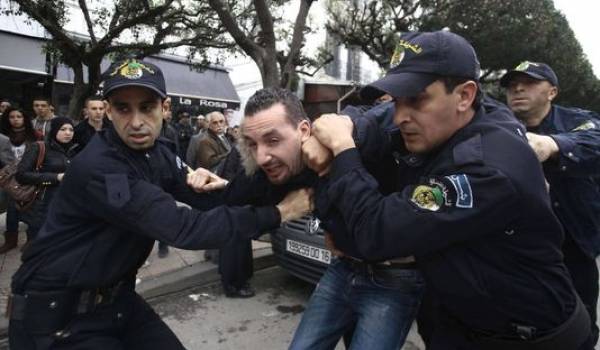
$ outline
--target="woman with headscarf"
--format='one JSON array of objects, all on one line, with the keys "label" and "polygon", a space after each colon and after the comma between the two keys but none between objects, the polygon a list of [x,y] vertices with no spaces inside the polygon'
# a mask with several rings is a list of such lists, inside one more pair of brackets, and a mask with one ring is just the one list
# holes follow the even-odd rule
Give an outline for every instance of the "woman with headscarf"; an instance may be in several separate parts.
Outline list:
[{"label": "woman with headscarf", "polygon": [[68,168],[70,161],[77,151],[77,145],[72,142],[74,134],[74,125],[71,119],[64,117],[56,117],[51,120],[51,126],[48,139],[45,143],[45,154],[40,169],[36,171],[36,165],[40,148],[37,143],[33,143],[27,148],[19,165],[16,175],[17,181],[22,184],[40,185],[42,188],[31,208],[23,212],[23,216],[24,220],[28,225],[27,235],[28,241],[35,239],[44,222],[49,205]]},{"label": "woman with headscarf", "polygon": [[[27,146],[42,137],[34,131],[31,116],[21,109],[10,107],[4,113],[2,118],[0,118],[0,132],[9,138],[11,151],[10,154],[10,162],[19,161],[22,157]],[[6,220],[5,244],[0,249],[0,254],[5,253],[17,247],[18,239],[18,227],[19,221],[22,221],[20,214],[16,208],[15,202],[9,197],[7,201]]]}]

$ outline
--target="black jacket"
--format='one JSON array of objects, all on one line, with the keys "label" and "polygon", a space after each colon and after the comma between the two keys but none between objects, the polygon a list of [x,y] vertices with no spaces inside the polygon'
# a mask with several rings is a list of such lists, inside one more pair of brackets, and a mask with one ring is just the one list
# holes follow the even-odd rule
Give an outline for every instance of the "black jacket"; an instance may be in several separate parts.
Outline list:
[{"label": "black jacket", "polygon": [[[540,164],[526,141],[523,128],[505,108],[494,107],[491,112],[481,108],[470,123],[458,132],[436,151],[426,156],[408,155],[399,136],[390,129],[380,128],[374,118],[355,118],[360,153],[354,148],[341,153],[333,161],[325,202],[318,205],[325,213],[338,212],[343,219],[344,229],[331,229],[336,243],[343,251],[351,250],[365,259],[375,260],[414,255],[427,281],[427,286],[437,298],[442,308],[469,328],[492,331],[496,334],[507,333],[512,322],[533,326],[541,330],[553,328],[565,321],[574,309],[575,295],[560,250],[563,238],[561,227],[551,208]],[[395,159],[388,173],[397,176],[396,190],[390,194],[381,190],[378,181],[367,171],[365,163],[373,163],[386,157]],[[336,224],[325,219],[324,225]]]},{"label": "black jacket", "polygon": [[[60,288],[94,288],[107,287],[125,279],[132,280],[150,252],[156,239],[175,247],[190,249],[220,248],[234,240],[248,238],[278,226],[280,222],[279,211],[273,206],[260,207],[224,207],[215,195],[194,193],[185,183],[186,169],[184,164],[160,138],[153,147],[142,152],[128,148],[112,128],[99,132],[82,152],[75,157],[51,205],[44,225],[38,237],[24,253],[22,265],[13,278],[13,291]],[[197,209],[176,206],[175,199],[188,204]]]},{"label": "black jacket", "polygon": [[36,166],[40,148],[39,144],[36,142],[29,144],[18,166],[18,170],[16,174],[17,181],[22,184],[33,185],[41,185],[45,187],[57,186],[59,182],[57,178],[58,174],[66,172],[70,164],[72,158],[76,153],[79,145],[73,144],[69,149],[65,149],[54,141],[45,141],[45,155],[40,170],[36,172]]}]

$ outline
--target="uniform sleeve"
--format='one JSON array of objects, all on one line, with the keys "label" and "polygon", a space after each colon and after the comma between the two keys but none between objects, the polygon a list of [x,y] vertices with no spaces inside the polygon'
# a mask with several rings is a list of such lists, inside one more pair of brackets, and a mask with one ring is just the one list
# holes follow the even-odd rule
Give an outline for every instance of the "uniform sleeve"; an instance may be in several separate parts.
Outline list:
[{"label": "uniform sleeve", "polygon": [[234,207],[218,206],[211,210],[203,211],[177,206],[174,198],[157,186],[145,181],[129,177],[124,174],[104,174],[92,178],[85,188],[88,202],[103,219],[127,231],[156,239],[178,248],[187,249],[201,249],[220,248],[235,240],[246,239],[256,236],[267,230],[275,228],[280,225],[280,215],[275,207]]},{"label": "uniform sleeve", "polygon": [[559,151],[557,166],[558,170],[567,176],[576,177],[598,176],[600,173],[600,123],[599,119],[594,117],[596,114],[589,113],[590,118],[582,120],[573,130],[564,133],[549,135],[558,143]]},{"label": "uniform sleeve", "polygon": [[347,234],[366,259],[383,259],[394,257],[415,255],[420,256],[435,252],[455,243],[484,236],[493,232],[503,232],[515,219],[517,212],[518,193],[507,177],[494,169],[472,166],[463,173],[446,174],[423,179],[417,184],[405,187],[402,191],[385,196],[378,192],[376,180],[363,168],[358,152],[353,148],[339,154],[334,160],[331,181],[328,193],[331,201],[337,205],[347,229]]}]

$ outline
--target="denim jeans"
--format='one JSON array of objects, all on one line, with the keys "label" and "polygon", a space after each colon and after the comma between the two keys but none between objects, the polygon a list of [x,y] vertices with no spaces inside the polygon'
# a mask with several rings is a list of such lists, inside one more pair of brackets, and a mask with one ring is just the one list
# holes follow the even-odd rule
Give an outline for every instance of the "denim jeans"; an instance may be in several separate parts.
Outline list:
[{"label": "denim jeans", "polygon": [[414,269],[400,269],[386,270],[386,277],[377,274],[359,273],[355,271],[343,260],[335,259],[321,279],[311,297],[289,348],[293,350],[306,349],[316,350],[323,349],[334,349],[343,334],[355,324],[355,329],[349,349],[366,349],[370,350],[387,349],[399,350],[402,346],[418,310],[425,284],[420,272]]}]

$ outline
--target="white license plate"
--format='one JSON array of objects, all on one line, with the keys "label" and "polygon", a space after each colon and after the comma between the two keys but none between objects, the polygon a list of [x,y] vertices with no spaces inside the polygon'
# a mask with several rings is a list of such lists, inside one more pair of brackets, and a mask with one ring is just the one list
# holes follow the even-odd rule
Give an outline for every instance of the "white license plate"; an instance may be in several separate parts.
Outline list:
[{"label": "white license plate", "polygon": [[329,250],[323,249],[309,245],[296,241],[288,239],[286,243],[286,250],[294,254],[298,255],[314,260],[319,261],[323,263],[330,264],[331,258],[331,253]]}]

